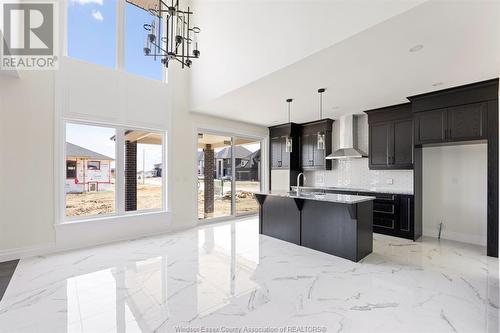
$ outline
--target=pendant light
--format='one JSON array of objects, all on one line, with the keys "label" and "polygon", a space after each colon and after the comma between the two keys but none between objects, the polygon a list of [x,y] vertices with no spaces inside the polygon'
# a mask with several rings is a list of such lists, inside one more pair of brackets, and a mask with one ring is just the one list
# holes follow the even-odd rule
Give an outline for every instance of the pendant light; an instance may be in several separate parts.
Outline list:
[{"label": "pendant light", "polygon": [[[293,140],[290,133],[286,138],[285,143],[285,152],[290,153],[292,153],[293,149]],[[291,123],[291,104],[293,100],[294,99],[287,99],[286,101],[288,104],[288,123]]]},{"label": "pendant light", "polygon": [[[321,131],[317,133],[317,149],[320,150],[325,150],[325,133]],[[320,113],[320,120],[324,119],[323,118],[323,93],[327,90],[324,88],[322,88],[318,90],[319,95]]]}]

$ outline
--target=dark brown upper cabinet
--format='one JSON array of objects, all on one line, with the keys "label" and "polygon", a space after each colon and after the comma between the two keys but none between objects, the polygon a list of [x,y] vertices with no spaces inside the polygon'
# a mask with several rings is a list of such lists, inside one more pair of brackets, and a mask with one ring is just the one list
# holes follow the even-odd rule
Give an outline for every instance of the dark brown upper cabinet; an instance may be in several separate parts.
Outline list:
[{"label": "dark brown upper cabinet", "polygon": [[[302,124],[301,133],[301,166],[303,170],[332,170],[332,161],[324,158],[332,153],[332,126],[334,121],[331,119],[324,119],[322,120]],[[325,137],[325,149],[318,149],[318,133],[324,133]]]},{"label": "dark brown upper cabinet", "polygon": [[452,107],[448,108],[448,139],[451,141],[458,141],[479,140],[487,138],[486,124],[487,120],[487,105],[486,101],[481,103],[477,103]]},{"label": "dark brown upper cabinet", "polygon": [[[301,130],[300,125],[293,123],[289,123],[272,127],[269,128],[270,140],[270,153],[271,169],[284,169],[299,170],[300,166],[300,138]],[[286,139],[289,135],[292,139],[292,152],[286,152]]]},{"label": "dark brown upper cabinet", "polygon": [[415,114],[415,140],[416,144],[426,144],[437,143],[442,142],[446,140],[446,134],[447,114],[446,109],[440,109],[436,110],[430,111]]},{"label": "dark brown upper cabinet", "polygon": [[374,170],[395,169],[413,169],[413,116],[410,102],[398,105],[367,111],[369,126],[369,168]]},{"label": "dark brown upper cabinet", "polygon": [[487,103],[484,102],[462,105],[415,113],[415,145],[434,144],[448,142],[457,142],[479,140],[484,140],[487,136],[486,126],[487,116]]}]

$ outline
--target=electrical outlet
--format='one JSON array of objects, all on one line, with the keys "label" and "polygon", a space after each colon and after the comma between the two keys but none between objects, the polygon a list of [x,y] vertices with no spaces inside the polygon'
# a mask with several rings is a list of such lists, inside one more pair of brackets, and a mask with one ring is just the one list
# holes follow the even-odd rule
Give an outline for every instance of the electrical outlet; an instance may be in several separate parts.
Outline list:
[{"label": "electrical outlet", "polygon": [[386,184],[389,185],[393,185],[393,179],[392,178],[388,178],[387,180],[386,178]]}]

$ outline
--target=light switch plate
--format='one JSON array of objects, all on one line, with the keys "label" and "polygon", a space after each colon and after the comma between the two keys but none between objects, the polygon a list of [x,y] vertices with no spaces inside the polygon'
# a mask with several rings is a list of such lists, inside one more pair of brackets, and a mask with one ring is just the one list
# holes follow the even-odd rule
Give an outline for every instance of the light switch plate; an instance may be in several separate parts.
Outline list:
[{"label": "light switch plate", "polygon": [[386,178],[386,184],[389,185],[393,185],[393,179],[392,178],[388,178],[387,180]]}]

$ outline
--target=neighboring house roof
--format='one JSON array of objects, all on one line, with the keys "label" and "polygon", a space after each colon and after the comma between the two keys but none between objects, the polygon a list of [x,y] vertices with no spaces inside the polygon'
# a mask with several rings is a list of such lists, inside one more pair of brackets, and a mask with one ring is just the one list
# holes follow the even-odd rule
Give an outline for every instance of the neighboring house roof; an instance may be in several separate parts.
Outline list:
[{"label": "neighboring house roof", "polygon": [[250,169],[257,168],[259,163],[261,159],[261,153],[260,149],[259,149],[245,158],[245,160],[246,160],[250,161],[244,165],[246,166],[240,167],[240,169]]},{"label": "neighboring house roof", "polygon": [[[234,152],[235,158],[239,159],[243,159],[247,157],[252,154],[252,152],[244,147],[240,146],[234,146]],[[215,158],[220,159],[227,159],[231,158],[231,147],[227,147],[215,154]]]},{"label": "neighboring house roof", "polygon": [[74,144],[67,142],[66,143],[66,156],[69,157],[78,157],[99,160],[114,160],[113,158],[106,156],[90,150]]}]

